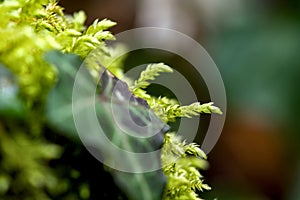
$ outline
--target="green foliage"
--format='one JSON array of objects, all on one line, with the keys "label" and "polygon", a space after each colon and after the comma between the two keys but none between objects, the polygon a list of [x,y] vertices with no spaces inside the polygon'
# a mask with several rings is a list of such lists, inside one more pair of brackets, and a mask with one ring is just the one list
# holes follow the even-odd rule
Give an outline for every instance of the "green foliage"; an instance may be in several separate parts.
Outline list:
[{"label": "green foliage", "polygon": [[[6,186],[0,190],[0,197],[4,197],[6,193],[14,193],[15,198],[24,199],[49,199],[47,194],[42,191],[44,189],[52,193],[61,191],[61,183],[54,171],[44,164],[47,160],[56,159],[60,157],[62,150],[60,146],[47,142],[46,139],[29,137],[24,131],[19,128],[12,125],[8,126],[0,122],[0,143],[1,157],[2,157],[0,177],[1,177]],[[11,130],[12,134],[10,135],[6,134],[7,130]],[[12,174],[13,171],[15,176],[7,176]],[[4,199],[10,199],[8,196]]]},{"label": "green foliage", "polygon": [[198,169],[206,169],[208,166],[205,153],[201,150],[197,144],[193,143],[186,144],[181,138],[173,133],[169,133],[165,135],[165,140],[161,160],[162,158],[163,170],[167,176],[168,180],[167,186],[165,190],[164,199],[169,200],[178,199],[187,199],[185,200],[199,199],[196,191],[210,190],[210,187],[202,182],[204,181]]},{"label": "green foliage", "polygon": [[[70,175],[65,176],[57,169],[50,167],[51,161],[58,160],[66,148],[62,145],[55,144],[47,139],[46,134],[55,135],[57,131],[76,138],[74,124],[72,120],[71,99],[71,91],[76,71],[84,58],[96,48],[101,49],[93,54],[93,58],[103,61],[102,65],[106,66],[120,78],[123,74],[120,67],[123,57],[113,62],[118,50],[105,47],[104,40],[114,40],[114,36],[106,30],[116,24],[112,21],[105,19],[101,21],[96,20],[91,26],[85,27],[84,23],[86,16],[81,10],[72,16],[63,14],[63,8],[59,6],[55,0],[5,0],[0,2],[0,73],[0,162],[0,198],[11,199],[32,199],[47,200],[67,192],[64,199],[86,199],[91,196],[89,184],[83,182],[73,191],[69,191],[72,181],[71,177],[80,177],[80,173],[70,169]],[[109,103],[104,101],[97,103],[97,110],[106,122],[106,129],[112,131],[104,133],[117,145],[122,149],[128,149],[135,152],[147,152],[158,149],[163,145],[163,153],[161,157],[153,160],[154,165],[164,164],[162,170],[143,174],[131,174],[110,170],[119,186],[133,199],[160,199],[164,195],[164,199],[197,199],[196,190],[209,189],[207,185],[203,184],[203,180],[198,170],[206,168],[205,156],[196,144],[186,144],[174,134],[163,135],[167,128],[156,116],[166,123],[174,121],[178,117],[190,117],[203,113],[222,113],[212,103],[204,104],[195,103],[187,106],[180,106],[176,100],[163,97],[152,97],[144,90],[160,72],[172,72],[172,68],[160,63],[148,66],[131,88],[135,95],[146,100],[152,109],[150,113],[153,119],[157,119],[157,126],[166,127],[155,138],[147,139],[137,139],[121,133],[112,120],[112,115],[107,111],[110,107]],[[148,112],[142,99],[134,97],[134,103],[129,107],[135,118],[143,123],[147,122]],[[95,78],[102,69],[97,62],[87,66],[90,74]],[[77,55],[63,55],[59,53],[48,54],[45,59],[45,53],[51,50],[57,50],[66,54],[72,53]],[[137,168],[142,164],[135,160],[128,160],[128,164]],[[165,175],[169,181],[165,189]],[[130,92],[128,87],[119,92]],[[122,103],[119,108],[121,114],[124,108]],[[122,119],[127,119],[125,114]],[[112,94],[109,90],[106,94]]]},{"label": "green foliage", "polygon": [[18,97],[18,92],[19,90],[17,81],[15,76],[10,71],[0,64],[0,115],[7,116],[21,117],[23,115],[25,111],[24,106]]},{"label": "green foliage", "polygon": [[176,118],[181,117],[185,117],[190,118],[194,116],[198,116],[200,113],[204,113],[211,114],[211,113],[222,114],[221,110],[217,106],[213,106],[213,102],[202,104],[198,102],[193,103],[182,107],[176,99],[170,99],[166,97],[154,97],[149,95],[144,89],[151,84],[148,80],[154,80],[157,75],[162,72],[169,72],[167,73],[173,72],[172,68],[162,63],[157,64],[152,64],[148,65],[146,69],[142,71],[139,78],[135,81],[133,86],[130,87],[132,92],[137,96],[141,98],[146,99],[148,103],[157,116],[166,123],[170,122],[174,122]]},{"label": "green foliage", "polygon": [[101,73],[105,65],[105,69],[107,69],[111,72],[118,78],[122,78],[122,80],[131,81],[133,81],[123,75],[125,74],[124,73],[122,68],[124,60],[126,57],[126,55],[122,55],[123,52],[126,51],[127,47],[125,45],[119,44],[112,47],[106,47],[104,52],[103,48],[98,48],[90,52],[88,56],[88,59],[85,59],[85,64],[93,78],[97,81],[99,78],[99,73]]},{"label": "green foliage", "polygon": [[[56,1],[50,0],[6,0],[0,2],[0,61],[1,65],[0,70],[0,150],[0,199],[35,199],[42,200],[66,193],[65,197],[73,199],[81,198],[79,194],[86,196],[88,187],[76,188],[82,192],[70,191],[71,180],[55,169],[51,168],[48,163],[59,158],[64,147],[53,143],[47,140],[45,134],[49,131],[45,115],[45,103],[50,89],[55,83],[57,79],[57,70],[46,62],[44,58],[45,52],[55,49],[65,52],[71,52],[76,53],[83,58],[92,50],[100,45],[105,53],[104,39],[113,39],[111,33],[105,30],[116,23],[107,20],[97,21],[89,28],[84,27],[85,17],[84,12],[80,11],[72,16],[64,15],[62,7],[58,6]],[[55,137],[55,131],[51,137]]]},{"label": "green foliage", "polygon": [[184,106],[180,106],[179,102],[174,99],[170,99],[165,97],[159,97],[157,98],[151,98],[150,105],[151,107],[158,116],[166,123],[170,122],[174,122],[176,118],[183,117],[185,117],[190,118],[194,116],[198,116],[201,113],[205,113],[212,114],[210,113],[222,114],[221,110],[217,107],[213,106],[213,102],[205,103],[206,104],[201,104],[198,102],[193,103],[189,105]]},{"label": "green foliage", "polygon": [[[153,114],[148,109],[144,104],[138,102],[142,100],[137,99],[129,105],[129,109],[132,115],[134,121],[145,123],[146,127],[145,132],[151,133],[155,131],[156,126],[162,127],[162,132],[150,138],[143,138],[133,137],[130,135],[141,135],[126,119],[128,119],[126,101],[118,98],[118,103],[112,105],[111,96],[113,91],[125,95],[129,94],[129,89],[125,83],[119,89],[116,83],[120,84],[120,81],[109,76],[102,85],[102,92],[95,95],[102,96],[95,102],[96,112],[103,131],[94,137],[92,133],[86,133],[86,137],[91,137],[88,145],[93,146],[100,151],[104,161],[119,157],[121,155],[115,155],[114,151],[110,151],[104,139],[96,139],[102,135],[109,138],[112,143],[122,149],[132,152],[140,153],[153,152],[163,145],[163,133],[169,129]],[[74,138],[78,137],[73,119],[73,114],[79,114],[85,116],[84,110],[88,110],[90,105],[81,104],[79,109],[72,110],[72,94],[76,73],[81,65],[80,59],[74,55],[68,55],[56,52],[49,52],[46,56],[48,61],[54,64],[59,71],[59,78],[57,84],[49,94],[47,104],[47,117],[49,122],[55,127],[61,130]],[[151,164],[159,170],[147,173],[131,173],[121,172],[114,169],[108,169],[115,179],[119,186],[124,189],[125,193],[132,199],[156,200],[161,199],[166,181],[160,166],[160,156],[152,157]],[[143,160],[131,156],[131,154],[124,154],[119,161],[124,165],[129,166],[129,170],[133,172],[141,172],[140,168],[145,165]],[[82,101],[77,100],[83,103],[86,98],[83,94],[90,90],[92,95],[96,84],[91,77],[87,70],[78,86],[83,88],[78,88],[82,93]],[[115,106],[121,119],[115,122],[113,114],[110,110],[112,106]],[[82,117],[82,123],[88,123],[87,118]],[[130,133],[123,134],[123,129],[130,130]],[[112,83],[111,87],[103,87],[108,83]],[[155,126],[149,126],[155,120]],[[151,115],[151,121],[149,118],[149,112]],[[118,163],[113,164],[118,166]]]},{"label": "green foliage", "polygon": [[74,82],[74,78],[82,62],[78,56],[72,54],[68,55],[65,55],[55,51],[49,52],[45,55],[46,60],[51,64],[57,67],[58,73],[57,81],[55,85],[49,92],[46,102],[46,116],[48,123],[57,129],[65,134],[67,134],[73,139],[78,139],[78,135],[76,134],[76,130],[73,118],[72,107],[72,93]]},{"label": "green foliage", "polygon": [[158,63],[158,64],[149,64],[145,70],[141,72],[140,77],[135,81],[133,86],[131,86],[131,90],[134,92],[139,89],[144,89],[148,86],[150,85],[150,80],[154,80],[156,76],[157,76],[162,72],[173,72],[172,68],[162,63]]},{"label": "green foliage", "polygon": [[[164,139],[165,137],[161,158],[163,167],[163,171],[166,175],[168,179],[168,183],[165,189],[164,199],[171,199],[185,200],[199,199],[196,191],[211,190],[208,185],[203,183],[204,179],[198,170],[202,169],[206,169],[208,166],[205,153],[201,150],[197,144],[193,143],[186,144],[182,138],[173,133],[166,133]],[[174,122],[177,117],[185,117],[190,118],[194,116],[197,116],[201,113],[205,113],[212,114],[210,113],[222,114],[221,110],[217,107],[213,106],[212,102],[201,104],[197,102],[182,107],[176,99],[170,99],[166,97],[151,97],[144,89],[150,84],[147,80],[154,80],[155,76],[159,75],[158,72],[172,72],[172,70],[167,66],[161,63],[157,64],[150,64],[141,74],[139,78],[131,88],[136,95],[147,100],[151,108],[160,119],[166,123],[170,122]]]},{"label": "green foliage", "polygon": [[198,103],[200,102],[196,102],[186,106],[179,106],[178,104],[172,105],[167,105],[167,106],[163,108],[163,114],[165,118],[167,118],[168,121],[173,122],[175,121],[175,118],[180,117],[185,117],[190,118],[194,116],[198,116],[201,113],[206,113],[210,114],[213,113],[222,114],[221,110],[217,107],[213,106],[213,104],[212,102],[203,104]]},{"label": "green foliage", "polygon": [[55,70],[43,60],[43,54],[47,51],[53,49],[57,49],[67,53],[75,53],[83,58],[91,51],[97,47],[102,47],[103,51],[107,51],[104,44],[104,40],[115,38],[107,29],[117,24],[107,19],[100,21],[96,20],[90,27],[86,28],[84,24],[86,16],[82,10],[72,16],[66,16],[63,12],[63,8],[58,5],[56,1],[52,0],[21,1],[13,0],[6,0],[0,4],[0,18],[2,19],[0,23],[1,33],[0,37],[1,41],[0,48],[0,60],[4,65],[12,70],[18,77],[22,95],[27,99],[27,103],[32,104],[44,98],[42,98],[55,81]]}]

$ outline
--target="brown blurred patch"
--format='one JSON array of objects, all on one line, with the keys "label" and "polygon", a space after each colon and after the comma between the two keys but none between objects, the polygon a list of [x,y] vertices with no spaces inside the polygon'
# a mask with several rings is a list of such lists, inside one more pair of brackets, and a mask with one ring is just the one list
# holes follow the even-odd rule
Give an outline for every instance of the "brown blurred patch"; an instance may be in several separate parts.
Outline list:
[{"label": "brown blurred patch", "polygon": [[86,1],[78,0],[61,0],[59,4],[65,8],[65,12],[71,14],[77,11],[82,10],[86,11],[87,17],[87,24],[91,24],[95,19],[99,18],[100,20],[106,18],[118,23],[117,26],[113,27],[111,30],[114,34],[130,29],[133,25],[135,14],[135,8],[134,1],[128,0],[90,0]]},{"label": "brown blurred patch", "polygon": [[220,182],[236,186],[236,191],[247,188],[257,192],[273,200],[278,199],[283,199],[285,194],[286,184],[288,183],[289,179],[288,151],[286,147],[287,144],[282,135],[282,129],[279,123],[273,123],[257,113],[256,114],[248,113],[236,114],[227,118],[226,124],[219,141],[214,149],[209,155],[210,165],[211,167],[207,175],[208,180],[216,183]]}]

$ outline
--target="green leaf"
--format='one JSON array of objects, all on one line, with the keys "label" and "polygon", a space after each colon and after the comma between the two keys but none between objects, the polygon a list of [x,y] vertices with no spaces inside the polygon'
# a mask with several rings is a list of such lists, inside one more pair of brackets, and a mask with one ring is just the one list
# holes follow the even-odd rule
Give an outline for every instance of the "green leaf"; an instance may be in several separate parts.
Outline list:
[{"label": "green leaf", "polygon": [[[77,129],[81,125],[86,125],[86,130],[84,134],[87,139],[83,141],[85,145],[89,146],[99,151],[104,163],[109,165],[107,168],[112,174],[119,187],[123,189],[129,199],[137,200],[141,199],[146,200],[157,200],[162,199],[163,193],[166,183],[166,179],[161,169],[161,162],[159,153],[146,160],[132,155],[157,151],[162,147],[164,139],[164,133],[170,129],[150,110],[149,106],[145,100],[133,96],[125,82],[119,80],[103,67],[99,67],[102,74],[95,101],[95,107],[98,123],[101,128],[98,134],[93,135],[93,123],[87,111],[91,106],[89,101],[85,104],[85,99],[84,95],[96,92],[92,89],[96,84],[93,78],[84,69],[84,76],[79,85],[74,84],[75,76],[81,64],[80,59],[73,55],[65,55],[58,52],[49,52],[46,56],[47,60],[58,68],[59,74],[58,82],[48,96],[47,111],[48,121],[54,126],[62,131],[78,138],[76,131],[73,115],[82,115],[81,120],[76,122]],[[76,109],[72,110],[72,92],[74,87],[79,87],[80,92],[83,102],[73,106]],[[121,154],[114,150],[111,146],[117,147],[125,152]],[[146,166],[154,169],[147,172],[143,171]],[[135,128],[136,125],[143,127],[142,132]],[[118,112],[116,117],[114,111]],[[120,169],[121,166],[125,167]]]},{"label": "green leaf", "polygon": [[22,102],[19,98],[18,93],[18,89],[19,91],[17,80],[13,73],[6,68],[2,65],[0,63],[0,116],[8,116],[19,117],[23,116],[25,112],[25,108]]},{"label": "green leaf", "polygon": [[75,139],[78,139],[74,122],[72,114],[72,92],[74,81],[74,77],[82,62],[78,56],[69,54],[70,55],[64,55],[57,51],[52,51],[47,53],[45,57],[48,62],[55,65],[58,70],[58,79],[56,84],[54,88],[50,91],[47,99],[46,108],[46,113],[48,121],[52,126]]}]

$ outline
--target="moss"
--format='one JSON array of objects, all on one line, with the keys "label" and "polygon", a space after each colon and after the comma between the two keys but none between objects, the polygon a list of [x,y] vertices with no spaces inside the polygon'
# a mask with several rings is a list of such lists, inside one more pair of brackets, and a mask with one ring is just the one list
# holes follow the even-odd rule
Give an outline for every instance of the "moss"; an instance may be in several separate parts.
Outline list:
[{"label": "moss", "polygon": [[[94,195],[90,193],[90,187],[88,183],[79,184],[75,191],[70,191],[71,184],[74,179],[80,181],[81,173],[76,169],[69,169],[70,173],[66,176],[51,167],[50,163],[60,158],[66,149],[63,145],[54,143],[47,135],[48,129],[45,117],[45,102],[49,91],[56,82],[58,71],[44,60],[44,54],[50,50],[58,50],[65,53],[75,53],[83,59],[93,50],[100,47],[101,51],[98,51],[96,56],[100,56],[117,76],[123,75],[121,67],[122,59],[116,60],[118,61],[110,64],[110,59],[118,49],[108,49],[103,42],[115,38],[107,29],[117,24],[107,19],[97,20],[89,27],[85,26],[85,13],[80,11],[72,15],[65,15],[62,9],[55,0],[5,0],[0,2],[0,63],[13,73],[17,81],[18,95],[26,110],[22,119],[6,118],[1,117],[0,126],[0,196],[9,199],[32,199],[47,200],[54,196],[59,196],[66,192],[65,199],[88,199]],[[197,199],[196,191],[211,189],[205,184],[199,170],[207,167],[206,157],[197,144],[187,144],[175,134],[167,133],[165,139],[161,158],[163,165],[163,171],[169,180],[165,190],[164,199]],[[172,72],[171,68],[161,63],[149,65],[136,82],[124,77],[122,79],[132,83],[131,89],[134,94],[146,100],[158,117],[166,123],[174,121],[177,117],[191,117],[203,113],[222,112],[211,103],[205,104],[196,103],[182,107],[175,99],[169,99],[165,97],[153,97],[144,90],[156,76],[163,72]],[[97,74],[99,70],[95,64],[90,70],[92,75]],[[0,87],[7,87],[2,85],[0,80]],[[56,137],[51,134],[50,138]]]}]

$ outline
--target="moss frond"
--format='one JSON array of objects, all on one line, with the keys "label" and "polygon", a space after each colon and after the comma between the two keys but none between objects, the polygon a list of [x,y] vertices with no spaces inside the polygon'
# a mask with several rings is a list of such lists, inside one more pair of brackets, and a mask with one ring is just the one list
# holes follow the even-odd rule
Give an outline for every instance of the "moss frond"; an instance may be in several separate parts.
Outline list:
[{"label": "moss frond", "polygon": [[[168,181],[164,195],[164,200],[201,200],[198,196],[198,191],[211,190],[210,186],[204,183],[204,179],[199,170],[207,169],[208,165],[206,154],[201,150],[199,145],[195,143],[188,143],[179,136],[174,133],[168,133],[166,134],[161,156],[163,171],[167,177]],[[135,95],[146,100],[153,111],[160,119],[166,123],[170,122],[174,122],[176,118],[183,117],[191,118],[199,115],[202,113],[212,114],[210,113],[222,114],[222,111],[211,102],[202,104],[196,102],[189,105],[182,105],[175,99],[164,97],[155,97],[147,94],[145,88],[150,85],[149,80],[154,80],[156,76],[158,76],[160,72],[172,72],[168,66],[161,64],[149,65],[141,74],[138,80],[134,82],[134,84],[131,89]]]},{"label": "moss frond", "polygon": [[[70,189],[70,180],[62,178],[55,169],[48,167],[46,163],[61,156],[62,147],[51,143],[44,136],[45,127],[47,126],[45,122],[45,101],[49,90],[55,83],[57,76],[55,68],[47,63],[44,59],[44,54],[51,50],[59,50],[68,53],[77,53],[82,59],[99,45],[106,53],[106,48],[103,40],[114,39],[112,34],[107,29],[116,24],[109,20],[96,21],[89,27],[85,27],[86,14],[81,10],[73,15],[68,15],[63,12],[63,8],[59,6],[56,0],[2,0],[0,4],[0,63],[11,71],[16,77],[18,81],[19,95],[26,108],[26,120],[24,123],[9,123],[10,125],[5,124],[6,121],[0,123],[0,149],[1,153],[0,174],[0,198],[5,196],[7,192],[13,195],[22,193],[22,198],[27,199],[50,199],[50,195],[56,195],[66,192]],[[24,154],[20,160],[20,152]],[[17,184],[19,190],[14,190]],[[104,56],[103,52],[100,56]]]},{"label": "moss frond", "polygon": [[151,64],[147,66],[145,70],[141,73],[139,78],[135,81],[133,86],[131,88],[132,91],[134,92],[139,89],[144,89],[148,86],[150,85],[150,80],[154,80],[157,75],[158,77],[160,73],[165,72],[173,72],[172,68],[162,63],[159,63],[155,64]]},{"label": "moss frond", "polygon": [[195,200],[200,199],[198,196],[197,191],[210,190],[210,187],[206,184],[204,182],[203,176],[201,175],[199,170],[208,168],[208,164],[205,153],[201,150],[197,144],[193,143],[187,144],[178,136],[173,133],[169,133],[165,135],[165,142],[163,148],[161,157],[163,166],[163,171],[166,175],[168,179],[167,185],[165,189],[164,200],[183,199]]}]

